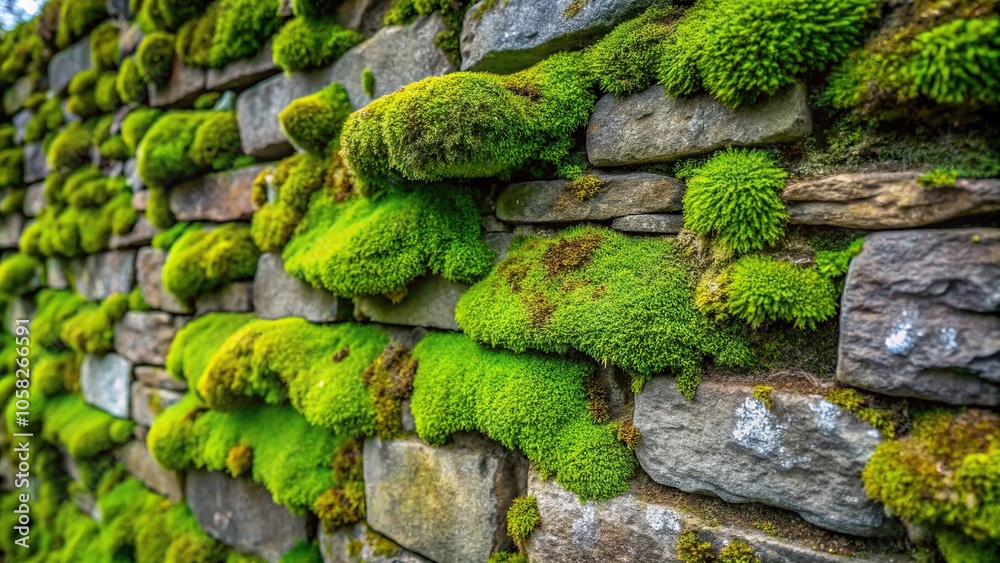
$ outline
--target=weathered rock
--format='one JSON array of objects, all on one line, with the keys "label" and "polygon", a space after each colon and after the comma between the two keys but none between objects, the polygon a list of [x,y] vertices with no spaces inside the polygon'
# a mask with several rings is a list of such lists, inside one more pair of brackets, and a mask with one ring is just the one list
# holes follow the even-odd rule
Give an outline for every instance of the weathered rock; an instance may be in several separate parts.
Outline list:
[{"label": "weathered rock", "polygon": [[12,213],[2,217],[2,225],[0,225],[0,248],[5,249],[18,247],[21,233],[26,224],[26,218],[22,215],[18,213]]},{"label": "weathered rock", "polygon": [[122,30],[119,37],[119,52],[121,59],[123,59],[134,54],[144,38],[144,35],[140,27],[137,23],[132,23]]},{"label": "weathered rock", "polygon": [[15,127],[15,131],[14,142],[17,144],[24,144],[24,137],[27,125],[30,121],[34,114],[29,110],[23,109],[12,116],[11,122]]},{"label": "weathered rock", "polygon": [[613,221],[611,227],[617,231],[633,233],[664,234],[676,234],[682,230],[684,222],[683,216],[679,214],[641,214],[639,215],[630,215],[617,218]]},{"label": "weathered rock", "polygon": [[148,386],[163,389],[182,391],[186,390],[188,386],[185,380],[173,377],[168,371],[160,367],[152,366],[135,366],[133,371],[136,379]]},{"label": "weathered rock", "polygon": [[595,42],[618,24],[636,15],[650,5],[649,0],[589,0],[582,3],[578,0],[558,0],[543,2],[532,0],[508,0],[495,3],[487,9],[481,1],[467,11],[461,37],[462,69],[506,74],[527,68],[557,52],[582,49]]},{"label": "weathered rock", "polygon": [[253,311],[253,282],[232,282],[217,290],[199,297],[195,304],[195,317],[214,312],[246,312]]},{"label": "weathered rock", "polygon": [[114,353],[101,356],[88,354],[83,359],[80,370],[80,386],[85,402],[119,418],[128,419],[130,414],[129,405],[130,394],[129,387],[132,377],[132,362],[123,356]]},{"label": "weathered rock", "polygon": [[508,546],[510,541],[506,533],[506,511],[514,498],[523,493],[526,486],[527,464],[520,455],[477,436],[458,436],[453,447],[432,447],[416,438],[392,441],[366,439],[363,450],[363,457],[367,520],[370,526],[404,547],[440,563],[475,561],[485,561],[491,552]]},{"label": "weathered rock", "polygon": [[482,235],[482,239],[486,245],[490,247],[496,254],[494,260],[495,265],[505,258],[515,235],[507,232],[489,232]]},{"label": "weathered rock", "polygon": [[131,385],[131,418],[138,424],[147,428],[151,426],[156,418],[168,407],[178,403],[185,395],[181,392],[162,389],[149,386],[136,380]]},{"label": "weathered rock", "polygon": [[54,257],[50,257],[46,259],[45,267],[46,271],[46,284],[49,288],[56,289],[65,289],[69,287],[69,281],[66,274],[65,268],[60,260]]},{"label": "weathered rock", "polygon": [[880,432],[818,395],[773,390],[771,410],[752,396],[752,385],[720,380],[703,381],[693,402],[679,394],[671,378],[653,378],[635,398],[634,422],[642,436],[636,450],[640,464],[654,481],[689,492],[712,493],[729,502],[759,502],[795,511],[812,524],[844,533],[867,536],[891,533],[894,527],[879,504],[866,496],[860,473],[881,440]]},{"label": "weathered rock", "polygon": [[863,250],[850,265],[841,304],[840,343],[837,376],[841,382],[890,395],[914,397],[955,404],[1000,405],[1000,293],[1000,228],[970,228],[966,229],[896,231],[872,234],[865,237]]},{"label": "weathered rock", "polygon": [[185,314],[193,312],[192,308],[178,301],[176,297],[164,288],[162,282],[162,270],[167,254],[162,250],[152,247],[144,247],[139,249],[137,255],[136,272],[137,284],[145,301],[150,308],[174,313]]},{"label": "weathered rock", "polygon": [[264,319],[275,319],[292,316],[302,317],[312,322],[333,322],[347,319],[351,314],[353,308],[349,301],[339,299],[324,289],[314,288],[307,283],[291,276],[285,272],[281,255],[276,253],[264,253],[259,259],[253,286],[253,306],[258,316]]},{"label": "weathered rock", "polygon": [[190,318],[157,311],[146,312],[130,311],[115,326],[114,344],[117,352],[125,356],[135,364],[154,365],[163,366],[171,343],[176,333]]},{"label": "weathered rock", "polygon": [[130,293],[135,279],[136,250],[112,250],[95,254],[88,255],[84,261],[78,260],[74,261],[74,268],[76,276],[76,291],[90,300],[102,300],[114,293]]},{"label": "weathered rock", "polygon": [[183,483],[179,473],[165,469],[154,459],[143,441],[133,441],[122,447],[121,454],[122,462],[130,474],[140,480],[149,488],[165,496],[174,502],[180,502],[183,498]]},{"label": "weathered rock", "polygon": [[132,207],[138,211],[145,211],[148,205],[149,190],[142,190],[134,193],[132,199]]},{"label": "weathered rock", "polygon": [[160,231],[154,227],[144,215],[141,215],[131,231],[124,235],[112,235],[109,240],[108,246],[112,249],[127,248],[134,248],[150,244],[151,239]]},{"label": "weathered rock", "polygon": [[590,162],[596,166],[617,166],[671,161],[708,152],[728,146],[746,146],[797,141],[811,132],[811,114],[808,107],[806,87],[801,83],[784,89],[758,105],[733,110],[707,94],[675,99],[666,95],[662,86],[656,86],[629,97],[617,98],[609,94],[598,100],[587,130],[587,151]]},{"label": "weathered rock", "polygon": [[337,8],[338,21],[346,28],[352,29],[362,32],[367,38],[383,27],[384,16],[391,4],[391,0],[344,0]]},{"label": "weathered rock", "polygon": [[51,170],[41,143],[32,143],[24,146],[24,183],[34,183],[45,179],[45,178]]},{"label": "weathered rock", "polygon": [[106,0],[106,8],[109,15],[114,19],[118,19],[124,21],[131,19],[132,14],[129,8],[129,0]]},{"label": "weathered rock", "polygon": [[367,563],[432,563],[427,559],[400,547],[390,540],[367,526],[363,521],[352,526],[344,526],[328,533],[320,526],[318,541],[324,563],[352,563],[356,561],[363,561]]},{"label": "weathered rock", "polygon": [[170,76],[164,84],[150,83],[149,88],[149,104],[154,107],[179,107],[188,106],[200,95],[206,91],[206,70],[185,65],[180,57],[175,57]]},{"label": "weathered rock", "polygon": [[500,220],[518,223],[545,223],[607,220],[626,215],[672,211],[680,211],[685,187],[683,181],[667,176],[649,173],[614,173],[599,172],[592,174],[603,183],[596,194],[582,199],[575,194],[573,183],[567,180],[535,181],[509,185],[499,195],[496,205],[496,214]]},{"label": "weathered rock", "polygon": [[47,68],[49,90],[60,96],[64,93],[70,81],[78,72],[91,68],[89,37],[85,38],[55,54],[51,59]]},{"label": "weathered rock", "polygon": [[37,81],[37,76],[27,75],[17,79],[12,86],[4,92],[2,101],[4,112],[8,115],[13,115],[23,108],[24,104],[27,99],[35,89]]},{"label": "weathered rock", "polygon": [[[127,182],[133,193],[133,207],[135,207],[136,197],[145,187],[141,177],[138,173],[137,160],[134,158],[130,158],[124,162],[123,169],[123,174],[125,175]],[[144,200],[142,210],[145,210],[145,202]]]},{"label": "weathered rock", "polygon": [[293,515],[284,507],[275,503],[270,493],[262,486],[250,481],[234,479],[220,472],[195,471],[188,473],[185,484],[185,497],[194,515],[203,529],[214,538],[243,552],[253,554],[275,563],[297,542],[305,540],[309,537],[307,517]]},{"label": "weathered rock", "polygon": [[459,298],[468,289],[468,285],[450,281],[435,275],[420,278],[409,285],[407,293],[399,303],[394,304],[384,296],[367,296],[356,299],[356,311],[373,321],[391,324],[428,327],[449,330],[460,330],[454,317],[455,307]]},{"label": "weathered rock", "polygon": [[7,303],[3,325],[8,334],[15,334],[15,330],[18,325],[17,320],[32,320],[34,316],[36,308],[33,301],[22,297],[14,297]]},{"label": "weathered rock", "polygon": [[498,219],[495,214],[488,214],[482,216],[480,219],[480,225],[484,233],[499,232],[510,232],[512,231],[511,227],[505,224]]},{"label": "weathered rock", "polygon": [[171,189],[170,194],[170,207],[178,221],[208,221],[221,222],[236,221],[250,218],[255,210],[251,197],[252,182],[267,165],[255,165],[228,171],[206,175],[184,183]]},{"label": "weathered rock", "polygon": [[1000,179],[958,179],[953,185],[945,187],[924,186],[917,182],[921,172],[902,172],[849,173],[791,184],[785,188],[783,195],[791,222],[802,224],[835,226],[870,230],[908,228],[928,225],[959,217],[1000,211]]},{"label": "weathered rock", "polygon": [[273,75],[278,74],[282,70],[273,62],[270,39],[257,54],[251,57],[233,62],[221,68],[211,68],[207,70],[206,79],[206,89],[221,91],[226,90],[241,90]]},{"label": "weathered rock", "polygon": [[45,186],[44,181],[30,185],[26,190],[23,209],[25,215],[29,217],[34,217],[38,215],[45,206],[44,191],[45,193]]}]

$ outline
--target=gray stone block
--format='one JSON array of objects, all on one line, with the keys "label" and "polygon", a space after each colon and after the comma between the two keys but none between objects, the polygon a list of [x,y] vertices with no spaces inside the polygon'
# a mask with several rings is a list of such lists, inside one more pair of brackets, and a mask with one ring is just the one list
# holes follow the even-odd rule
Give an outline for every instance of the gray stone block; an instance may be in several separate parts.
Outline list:
[{"label": "gray stone block", "polygon": [[136,250],[113,250],[89,255],[84,259],[74,260],[74,269],[76,277],[75,287],[77,292],[90,300],[102,300],[114,293],[121,293],[128,294],[132,289],[135,278],[135,272]]},{"label": "gray stone block", "polygon": [[390,324],[436,328],[447,330],[460,330],[454,317],[455,307],[459,298],[468,289],[468,285],[450,281],[436,275],[421,277],[410,284],[407,293],[400,302],[395,304],[384,296],[365,296],[356,299],[356,311],[373,321]]},{"label": "gray stone block", "polygon": [[255,210],[251,196],[253,182],[259,174],[268,165],[256,165],[203,176],[186,182],[170,190],[170,207],[178,221],[202,221],[225,222],[249,219]]},{"label": "gray stone block", "polygon": [[123,464],[130,474],[141,481],[150,489],[165,496],[175,503],[183,501],[183,480],[178,472],[165,469],[154,459],[143,441],[132,441],[121,449],[120,454]]},{"label": "gray stone block", "polygon": [[144,312],[130,311],[115,326],[114,346],[117,351],[136,364],[163,366],[172,341],[177,332],[190,318],[157,311]]},{"label": "gray stone block", "polygon": [[278,74],[282,70],[273,62],[270,39],[257,54],[251,57],[233,62],[221,68],[211,68],[207,70],[206,79],[206,89],[221,91],[226,90],[241,90],[271,76]]},{"label": "gray stone block", "polygon": [[89,354],[84,356],[80,370],[80,384],[83,397],[85,402],[106,412],[116,417],[126,419],[130,417],[130,392],[129,388],[132,377],[132,363],[126,358],[117,354],[108,354],[101,356]]},{"label": "gray stone block", "polygon": [[648,234],[676,234],[683,228],[684,220],[681,214],[641,214],[639,215],[628,215],[614,219],[611,226],[614,229],[622,232]]},{"label": "gray stone block", "polygon": [[236,313],[253,311],[253,282],[232,282],[215,291],[198,297],[195,304],[195,317],[214,312],[232,312]]},{"label": "gray stone block", "polygon": [[200,68],[187,66],[179,57],[175,57],[170,76],[164,84],[153,83],[149,85],[149,104],[154,107],[180,108],[189,106],[197,97],[206,91],[206,71]]},{"label": "gray stone block", "polygon": [[150,308],[174,313],[185,314],[191,313],[193,309],[177,300],[174,296],[163,287],[162,280],[162,270],[166,257],[166,252],[153,247],[144,247],[139,249],[137,255],[136,272],[137,284],[145,301]]},{"label": "gray stone block", "polygon": [[141,215],[131,231],[124,235],[112,235],[109,240],[108,245],[110,249],[133,248],[144,246],[149,244],[152,239],[160,230],[154,227],[144,215]]},{"label": "gray stone block", "polygon": [[45,197],[44,199],[45,186],[45,182],[38,182],[28,187],[26,191],[23,209],[26,216],[31,217],[35,217],[41,212],[45,205]]},{"label": "gray stone block", "polygon": [[402,548],[369,527],[363,521],[350,526],[343,526],[331,532],[327,532],[320,526],[318,541],[324,563],[347,563],[360,560],[369,563],[432,563],[431,561],[419,555]]},{"label": "gray stone block", "polygon": [[51,170],[41,143],[32,143],[24,146],[24,182],[30,184],[44,180]]},{"label": "gray stone block", "polygon": [[259,317],[266,319],[275,319],[292,316],[304,318],[312,322],[333,322],[348,319],[354,308],[349,301],[340,299],[323,289],[314,288],[307,283],[291,276],[284,271],[283,262],[280,254],[272,253],[263,253],[259,260],[253,284],[253,306]]},{"label": "gray stone block", "polygon": [[78,72],[91,68],[89,36],[56,53],[51,59],[48,66],[48,83],[49,89],[57,94],[64,93],[70,81]]},{"label": "gray stone block", "polygon": [[139,425],[147,428],[151,427],[156,418],[167,408],[179,402],[185,396],[182,392],[167,390],[149,386],[139,381],[134,381],[131,385],[131,418]]},{"label": "gray stone block", "polygon": [[176,378],[163,368],[155,366],[135,366],[133,372],[136,379],[148,386],[163,389],[182,391],[186,390],[188,386],[185,380]]}]

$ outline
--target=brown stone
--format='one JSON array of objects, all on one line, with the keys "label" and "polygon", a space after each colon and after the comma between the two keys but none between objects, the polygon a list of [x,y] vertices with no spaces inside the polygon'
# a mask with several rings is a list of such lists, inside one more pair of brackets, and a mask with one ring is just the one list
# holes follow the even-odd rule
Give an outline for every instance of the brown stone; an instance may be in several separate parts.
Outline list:
[{"label": "brown stone", "polygon": [[192,308],[178,301],[176,297],[164,288],[162,282],[162,270],[166,257],[166,252],[154,247],[143,247],[138,250],[136,268],[137,284],[145,301],[150,308],[175,313],[185,314],[193,312]]},{"label": "brown stone", "polygon": [[152,239],[159,231],[156,227],[155,228],[143,214],[129,233],[122,235],[112,235],[109,240],[108,245],[110,249],[129,248],[134,248],[149,244]]},{"label": "brown stone", "polygon": [[152,366],[135,366],[133,371],[136,379],[148,386],[164,389],[179,391],[183,391],[187,389],[187,381],[173,377],[168,371],[160,367]]},{"label": "brown stone", "polygon": [[200,95],[206,91],[206,70],[185,65],[180,57],[175,57],[170,76],[165,84],[159,85],[154,83],[149,85],[149,102],[152,107],[161,107],[165,106],[171,108],[188,106]]},{"label": "brown stone", "polygon": [[267,165],[256,165],[228,171],[206,175],[186,182],[170,190],[170,207],[178,221],[202,221],[225,222],[249,219],[255,211],[251,196],[253,182],[261,171],[268,167]]},{"label": "brown stone", "polygon": [[253,311],[253,282],[232,282],[217,290],[197,298],[195,306],[195,317],[214,312],[232,312],[236,313]]},{"label": "brown stone", "polygon": [[122,461],[128,472],[141,481],[149,488],[165,496],[175,503],[183,501],[183,480],[178,472],[165,469],[153,458],[144,442],[140,441],[133,441],[123,447],[120,452]]},{"label": "brown stone", "polygon": [[181,401],[185,395],[181,392],[168,390],[149,386],[139,381],[134,381],[131,385],[131,419],[141,426],[151,427],[156,418],[167,408]]},{"label": "brown stone", "polygon": [[134,363],[148,365],[163,365],[171,343],[176,333],[190,318],[157,311],[149,312],[129,311],[115,326],[115,349]]}]

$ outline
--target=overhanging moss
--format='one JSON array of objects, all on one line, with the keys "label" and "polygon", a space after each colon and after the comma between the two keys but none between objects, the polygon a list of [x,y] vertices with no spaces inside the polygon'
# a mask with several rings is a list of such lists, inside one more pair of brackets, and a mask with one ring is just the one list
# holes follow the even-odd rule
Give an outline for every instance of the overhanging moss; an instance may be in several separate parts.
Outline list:
[{"label": "overhanging moss", "polygon": [[131,420],[119,419],[85,403],[80,397],[72,394],[64,394],[47,398],[43,417],[42,437],[51,442],[61,444],[74,458],[88,458],[109,450],[132,439],[132,432],[135,425]]},{"label": "overhanging moss", "polygon": [[248,158],[240,158],[241,147],[235,111],[168,111],[160,117],[148,129],[139,144],[138,171],[144,182],[151,187],[166,188],[207,172],[224,170],[234,167]]},{"label": "overhanging moss", "polygon": [[198,318],[185,325],[174,337],[166,361],[166,368],[174,377],[187,381],[189,389],[197,389],[201,378],[211,358],[227,338],[252,321],[257,320],[253,314],[213,313]]},{"label": "overhanging moss", "polygon": [[163,286],[182,301],[189,302],[206,293],[219,288],[230,282],[251,278],[255,272],[260,252],[254,244],[247,225],[236,223],[228,223],[214,229],[188,231],[173,244],[162,270]]}]

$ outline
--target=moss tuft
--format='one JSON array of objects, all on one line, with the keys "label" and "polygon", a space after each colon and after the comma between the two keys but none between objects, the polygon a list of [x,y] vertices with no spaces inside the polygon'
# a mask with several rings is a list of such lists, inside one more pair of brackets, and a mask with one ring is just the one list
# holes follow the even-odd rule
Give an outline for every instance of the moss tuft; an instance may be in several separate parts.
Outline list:
[{"label": "moss tuft", "polygon": [[92,67],[97,69],[106,70],[117,68],[119,59],[119,39],[120,33],[118,25],[111,21],[105,21],[94,29],[90,36],[90,55]]},{"label": "moss tuft", "polygon": [[316,93],[294,100],[278,114],[278,119],[283,131],[293,144],[311,153],[320,154],[326,153],[329,147],[338,145],[341,127],[352,110],[347,92],[339,83],[334,83]]},{"label": "moss tuft", "polygon": [[715,563],[715,555],[714,550],[709,542],[704,542],[699,539],[697,531],[693,530],[686,530],[678,538],[676,546],[676,555],[679,560],[684,563]]},{"label": "moss tuft", "polygon": [[104,354],[114,350],[115,323],[123,318],[128,309],[129,298],[126,294],[117,293],[108,297],[98,306],[83,310],[71,318],[63,325],[61,337],[64,342],[77,352],[95,354]]},{"label": "moss tuft", "polygon": [[122,61],[121,66],[116,78],[115,86],[119,97],[122,102],[127,105],[134,105],[142,103],[147,98],[147,91],[145,81],[139,70],[135,57],[128,57]]},{"label": "moss tuft", "polygon": [[299,16],[286,23],[274,37],[272,45],[273,59],[276,65],[287,73],[317,68],[331,64],[342,56],[349,49],[364,40],[364,35],[357,31],[343,28],[334,16],[317,19],[312,19]]},{"label": "moss tuft", "polygon": [[31,256],[20,253],[14,253],[4,257],[0,264],[0,295],[7,296],[16,296],[24,294],[31,289],[33,280],[38,276],[41,268],[40,262]]},{"label": "moss tuft", "polygon": [[522,550],[524,543],[533,530],[542,522],[538,510],[537,498],[532,495],[516,497],[507,512],[507,533]]},{"label": "moss tuft", "polygon": [[324,563],[319,544],[315,542],[309,542],[300,539],[289,551],[282,555],[279,563]]},{"label": "moss tuft", "polygon": [[175,39],[173,34],[157,31],[144,37],[137,50],[135,58],[137,70],[145,82],[160,84],[165,84],[171,74],[175,53],[174,47]]},{"label": "moss tuft", "polygon": [[[410,350],[394,340],[385,349],[362,373],[362,381],[369,386],[376,415],[376,432],[382,439],[389,439],[399,436],[403,431],[401,402],[412,394],[413,380],[417,367],[417,362],[412,358]],[[346,346],[333,355],[333,361],[340,362],[349,355],[350,347]]]},{"label": "moss tuft", "polygon": [[142,138],[138,152],[138,171],[144,182],[151,187],[166,188],[207,172],[223,170],[233,167],[241,152],[241,147],[235,112],[231,111],[174,111],[165,113],[150,126]]},{"label": "moss tuft", "polygon": [[24,184],[23,178],[24,164],[24,150],[21,146],[4,150],[0,150],[0,188],[18,187]]},{"label": "moss tuft", "polygon": [[825,393],[825,398],[828,402],[841,407],[878,430],[884,435],[891,438],[896,435],[897,428],[903,426],[906,422],[904,413],[905,403],[899,405],[895,408],[890,408],[879,405],[874,397],[864,394],[853,388],[834,387]]},{"label": "moss tuft", "polygon": [[33,143],[42,141],[45,137],[47,133],[56,131],[65,123],[65,118],[59,98],[47,98],[38,107],[27,124],[24,135],[24,143]]},{"label": "moss tuft", "polygon": [[105,0],[63,0],[55,3],[59,8],[58,28],[56,33],[55,44],[60,49],[64,49],[85,35],[108,16]]},{"label": "moss tuft", "polygon": [[752,391],[752,397],[763,404],[769,410],[773,407],[772,396],[773,387],[765,385],[756,385]]},{"label": "moss tuft", "polygon": [[109,451],[116,446],[131,440],[134,423],[130,420],[119,419],[85,403],[79,396],[72,394],[64,394],[48,398],[45,403],[42,432],[42,437],[51,442],[61,444],[75,458],[89,458]]},{"label": "moss tuft", "polygon": [[141,108],[129,112],[122,121],[121,130],[121,135],[130,152],[134,154],[137,150],[139,144],[143,137],[149,130],[157,119],[164,113],[161,110],[153,108]]},{"label": "moss tuft", "polygon": [[361,75],[361,80],[363,91],[370,97],[374,98],[375,96],[376,79],[373,71],[369,68],[365,68]]},{"label": "moss tuft", "polygon": [[602,91],[621,97],[641,91],[656,83],[656,72],[668,38],[672,35],[682,12],[676,6],[663,7],[652,7],[639,17],[618,26],[586,52],[586,59]]},{"label": "moss tuft", "polygon": [[630,450],[634,450],[636,448],[641,437],[641,433],[637,427],[630,421],[623,421],[618,424],[617,429],[617,439],[621,442],[628,446]]},{"label": "moss tuft", "polygon": [[784,321],[793,323],[796,328],[815,328],[816,324],[834,316],[837,308],[837,292],[830,280],[822,275],[814,268],[797,266],[791,263],[759,255],[748,255],[730,266],[727,310],[731,314],[745,321],[755,328],[768,321]]},{"label": "moss tuft", "polygon": [[183,302],[189,302],[230,282],[250,278],[254,275],[260,252],[253,243],[247,226],[237,223],[228,223],[211,230],[189,230],[172,245],[162,271],[163,286]]}]

